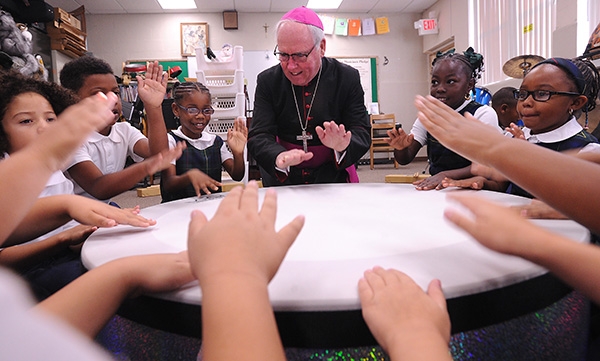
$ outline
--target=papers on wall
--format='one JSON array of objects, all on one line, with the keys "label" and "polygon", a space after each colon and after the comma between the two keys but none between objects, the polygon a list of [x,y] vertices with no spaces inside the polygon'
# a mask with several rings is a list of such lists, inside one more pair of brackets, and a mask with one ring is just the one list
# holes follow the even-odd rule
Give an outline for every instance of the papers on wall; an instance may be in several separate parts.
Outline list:
[{"label": "papers on wall", "polygon": [[334,33],[335,23],[335,18],[331,16],[325,15],[319,15],[324,27],[324,33],[327,35],[331,35]]},{"label": "papers on wall", "polygon": [[375,23],[373,18],[366,18],[362,20],[362,35],[375,35],[376,33],[375,27]]},{"label": "papers on wall", "polygon": [[379,17],[375,19],[376,23],[376,26],[377,34],[384,34],[390,32],[388,18],[386,17]]},{"label": "papers on wall", "polygon": [[348,34],[348,23],[347,19],[337,18],[335,24],[335,33],[336,35],[347,36]]},{"label": "papers on wall", "polygon": [[334,16],[318,14],[323,24],[325,35],[351,36],[355,37],[359,36],[376,35],[385,34],[390,32],[390,28],[389,19],[385,16],[373,18],[354,18],[350,19],[344,18],[337,18]]},{"label": "papers on wall", "polygon": [[348,35],[351,36],[358,36],[360,35],[361,25],[361,20],[359,19],[348,19]]}]

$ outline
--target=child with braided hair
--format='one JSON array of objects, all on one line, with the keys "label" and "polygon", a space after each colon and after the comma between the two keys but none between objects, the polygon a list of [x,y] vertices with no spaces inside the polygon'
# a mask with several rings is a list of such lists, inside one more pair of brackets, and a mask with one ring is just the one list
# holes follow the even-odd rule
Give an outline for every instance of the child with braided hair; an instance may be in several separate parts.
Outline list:
[{"label": "child with braided hair", "polygon": [[[438,54],[432,65],[430,94],[461,114],[468,112],[484,123],[494,127],[501,133],[496,112],[489,106],[480,104],[470,99],[470,93],[483,70],[483,56],[474,52],[473,48],[468,48],[462,55],[452,50],[443,54]],[[457,179],[465,178],[471,176],[470,167],[471,162],[448,149],[439,143],[423,126],[417,118],[409,135],[401,129],[388,131],[388,143],[395,148],[394,155],[397,161],[403,165],[411,163],[422,146],[427,145],[427,152],[431,177],[412,183],[420,190],[441,189],[442,180],[446,177]]]},{"label": "child with braided hair", "polygon": [[[175,147],[178,142],[185,142],[187,146],[182,155],[177,161],[171,162],[171,166],[162,171],[161,178],[161,194],[163,202],[217,192],[221,190],[222,167],[226,170],[232,178],[237,181],[241,180],[245,174],[244,151],[248,136],[248,131],[244,121],[240,116],[235,120],[233,128],[228,130],[227,139],[227,145],[220,136],[204,131],[208,125],[214,110],[211,105],[211,95],[209,89],[199,82],[185,82],[175,85],[172,91],[173,97],[172,110],[174,114],[180,121],[180,127],[168,133],[169,143],[170,148]],[[231,150],[226,149],[228,145]]]}]

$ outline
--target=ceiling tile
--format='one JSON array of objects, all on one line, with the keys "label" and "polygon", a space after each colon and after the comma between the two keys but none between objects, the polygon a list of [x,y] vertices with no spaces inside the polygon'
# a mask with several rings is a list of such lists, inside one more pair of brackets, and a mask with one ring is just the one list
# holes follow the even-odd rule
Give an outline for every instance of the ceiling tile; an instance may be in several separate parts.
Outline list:
[{"label": "ceiling tile", "polygon": [[435,4],[438,0],[420,0],[418,1],[414,1],[410,4],[403,10],[404,12],[421,13],[429,8]]},{"label": "ceiling tile", "polygon": [[[85,6],[86,12],[94,14],[122,13],[124,13],[123,7],[115,0],[104,0],[100,1],[96,0],[77,0],[78,3]],[[145,0],[142,2],[146,2],[149,0]]]},{"label": "ceiling tile", "polygon": [[230,10],[234,9],[234,0],[195,0],[198,8],[197,12],[221,12],[225,10]]},{"label": "ceiling tile", "polygon": [[143,1],[137,0],[117,0],[123,9],[128,13],[141,13],[160,12],[163,10],[159,4],[156,0],[147,0]]},{"label": "ceiling tile", "polygon": [[57,7],[69,12],[74,10],[80,7],[82,5],[76,1],[72,0],[52,0],[50,1],[45,1],[49,4],[54,7]]},{"label": "ceiling tile", "polygon": [[270,12],[280,12],[285,13],[292,9],[297,7],[304,6],[307,4],[308,0],[289,0],[285,1],[275,0],[271,0],[271,8]]}]

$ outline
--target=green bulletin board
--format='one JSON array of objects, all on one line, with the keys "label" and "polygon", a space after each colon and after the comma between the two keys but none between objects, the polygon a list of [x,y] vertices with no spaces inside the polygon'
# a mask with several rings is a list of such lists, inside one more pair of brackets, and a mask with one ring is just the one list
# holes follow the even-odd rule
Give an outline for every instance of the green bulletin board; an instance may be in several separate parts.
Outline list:
[{"label": "green bulletin board", "polygon": [[[175,60],[158,60],[159,64],[162,65],[164,70],[166,71],[170,68],[177,66],[181,67],[182,73],[176,78],[181,82],[185,82],[184,77],[188,77],[188,64],[186,59],[179,60]],[[125,64],[145,64],[149,61],[155,61],[153,60],[128,60]]]}]

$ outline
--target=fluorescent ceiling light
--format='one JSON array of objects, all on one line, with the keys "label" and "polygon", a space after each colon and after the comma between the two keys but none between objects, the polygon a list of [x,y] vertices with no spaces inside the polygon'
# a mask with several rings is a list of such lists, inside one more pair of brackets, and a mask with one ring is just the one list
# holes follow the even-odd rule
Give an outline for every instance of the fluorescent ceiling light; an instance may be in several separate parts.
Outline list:
[{"label": "fluorescent ceiling light", "polygon": [[316,9],[335,9],[339,8],[340,4],[341,4],[342,0],[309,0],[307,6],[307,8]]},{"label": "fluorescent ceiling light", "polygon": [[197,7],[194,0],[157,0],[162,8],[165,9],[196,9]]}]

